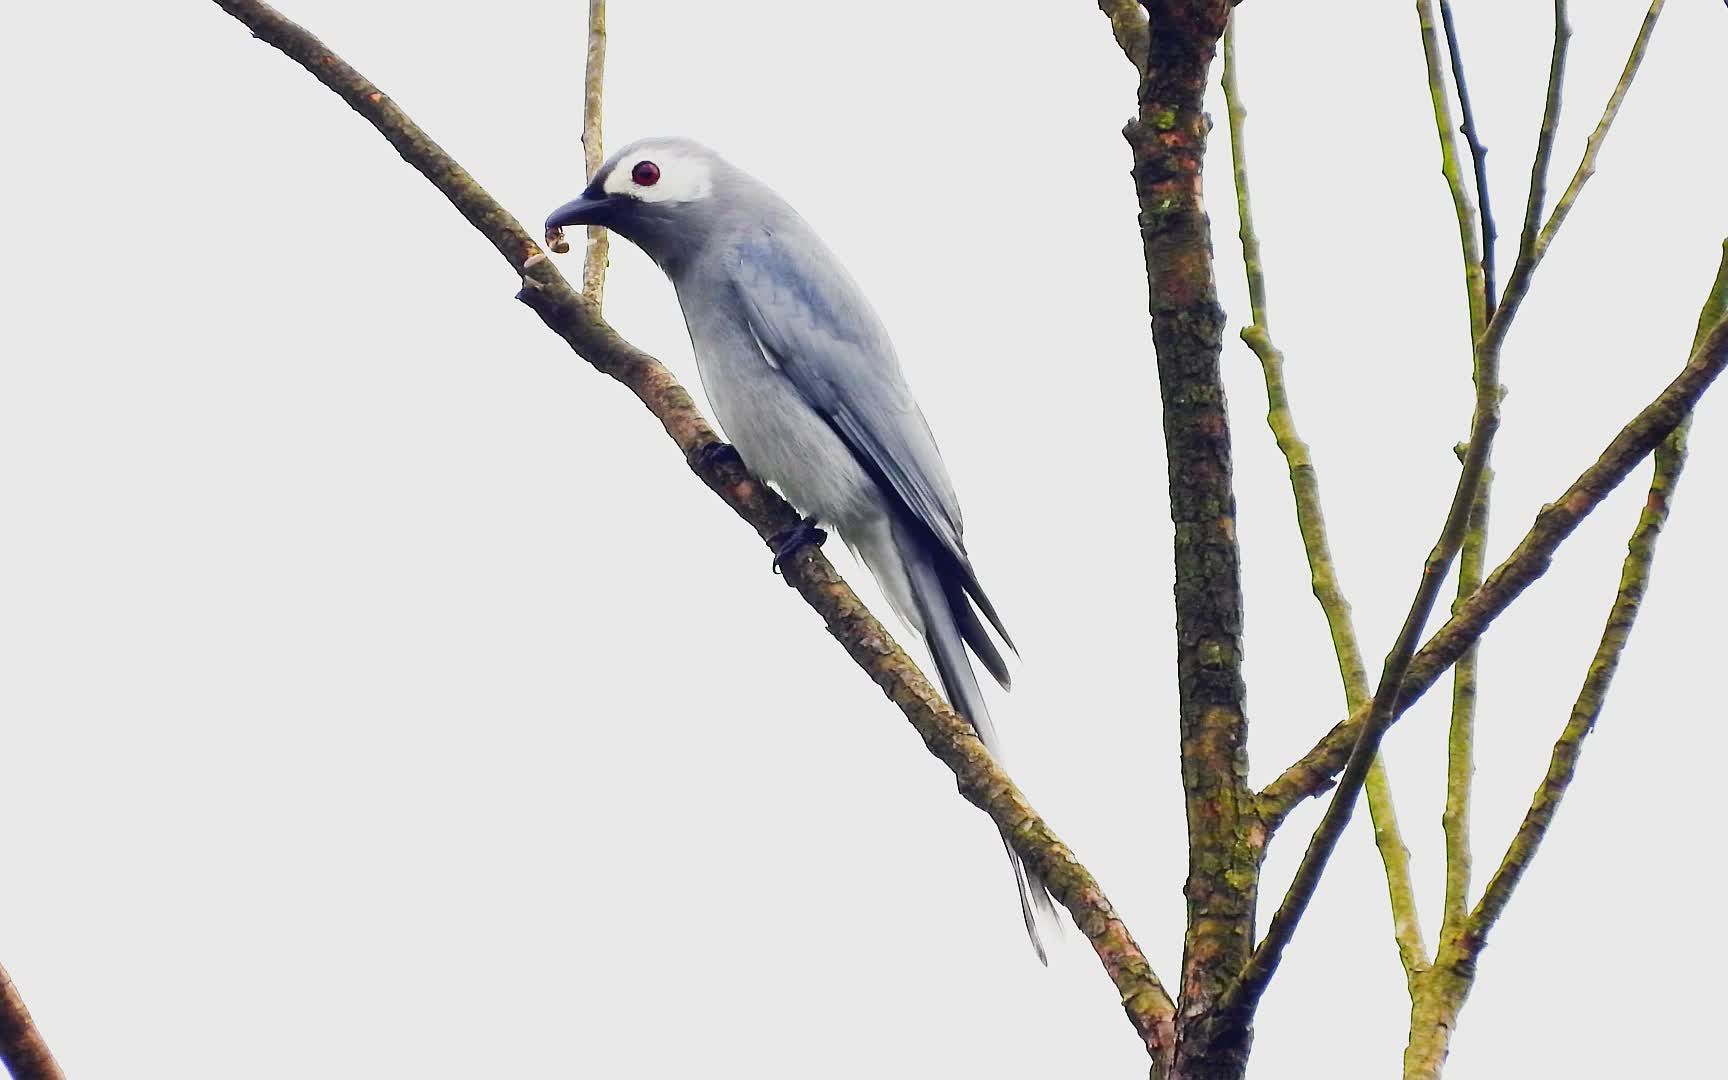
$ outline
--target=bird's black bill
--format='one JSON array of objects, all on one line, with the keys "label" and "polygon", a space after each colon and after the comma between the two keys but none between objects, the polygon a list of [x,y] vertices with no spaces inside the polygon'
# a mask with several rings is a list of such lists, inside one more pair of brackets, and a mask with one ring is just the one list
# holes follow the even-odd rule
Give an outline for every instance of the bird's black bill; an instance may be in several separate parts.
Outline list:
[{"label": "bird's black bill", "polygon": [[582,196],[554,210],[547,218],[545,224],[547,230],[569,226],[599,224],[602,215],[610,200],[603,198],[593,198]]}]

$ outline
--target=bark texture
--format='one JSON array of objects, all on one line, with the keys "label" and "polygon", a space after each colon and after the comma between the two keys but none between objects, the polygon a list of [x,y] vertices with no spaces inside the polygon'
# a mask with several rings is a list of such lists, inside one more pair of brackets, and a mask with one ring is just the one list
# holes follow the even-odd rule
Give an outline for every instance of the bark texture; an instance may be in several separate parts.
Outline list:
[{"label": "bark texture", "polygon": [[[589,0],[584,84],[582,145],[584,153],[585,176],[591,181],[599,170],[604,160],[602,105],[606,48],[606,0]],[[602,227],[590,225],[586,230],[586,241],[582,278],[582,294],[598,308],[602,303],[606,271],[609,261],[609,231]]]},{"label": "bark texture", "polygon": [[[1412,983],[1412,1029],[1404,1057],[1404,1080],[1439,1080],[1460,1015],[1478,974],[1478,963],[1489,935],[1541,845],[1575,776],[1584,744],[1602,714],[1609,690],[1647,592],[1658,541],[1666,524],[1685,461],[1689,416],[1655,448],[1653,474],[1647,498],[1627,545],[1619,585],[1581,689],[1552,751],[1549,767],[1537,787],[1529,809],[1478,903],[1469,913],[1447,914],[1447,930],[1433,968]],[[1725,241],[1717,275],[1701,311],[1693,348],[1701,349],[1728,312],[1728,245]],[[1449,882],[1448,905],[1453,900]]]},{"label": "bark texture", "polygon": [[1147,3],[1147,47],[1136,115],[1123,132],[1131,148],[1159,381],[1174,543],[1175,601],[1181,756],[1189,845],[1186,931],[1172,1076],[1186,1079],[1242,1076],[1252,1033],[1246,1014],[1221,1024],[1214,1007],[1252,951],[1258,879],[1265,837],[1248,777],[1245,687],[1242,675],[1243,604],[1232,473],[1231,434],[1220,365],[1225,317],[1217,297],[1210,225],[1203,203],[1202,165],[1211,122],[1202,109],[1210,67],[1231,11],[1227,0]]},{"label": "bark texture", "polygon": [[4,968],[0,968],[0,1062],[15,1080],[65,1080],[65,1075],[59,1067],[36,1025],[16,986]]}]

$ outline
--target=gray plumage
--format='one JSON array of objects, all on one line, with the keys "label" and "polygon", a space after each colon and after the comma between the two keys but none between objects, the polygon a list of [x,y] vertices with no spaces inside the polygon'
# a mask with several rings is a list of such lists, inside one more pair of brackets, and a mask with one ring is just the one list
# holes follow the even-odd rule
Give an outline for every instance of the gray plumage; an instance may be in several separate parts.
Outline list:
[{"label": "gray plumage", "polygon": [[[773,191],[699,144],[680,138],[652,138],[635,142],[611,156],[580,197],[550,215],[547,226],[603,225],[637,244],[668,273],[683,311],[704,388],[727,437],[753,472],[777,486],[800,512],[833,528],[869,568],[898,614],[924,638],[949,699],[995,754],[998,744],[967,648],[1006,689],[1010,681],[1006,662],[984,625],[986,620],[1010,649],[1013,643],[978,581],[965,548],[959,503],[932,434],[905,381],[888,335],[857,285],[806,222]],[[1055,911],[1048,893],[1010,850],[1025,926],[1041,961],[1046,958],[1034,910]]]}]

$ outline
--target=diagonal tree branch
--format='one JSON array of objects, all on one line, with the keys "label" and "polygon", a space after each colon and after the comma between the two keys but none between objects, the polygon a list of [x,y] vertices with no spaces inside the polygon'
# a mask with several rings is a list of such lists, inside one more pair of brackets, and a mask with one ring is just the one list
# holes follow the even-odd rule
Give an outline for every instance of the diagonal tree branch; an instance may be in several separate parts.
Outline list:
[{"label": "diagonal tree branch", "polygon": [[15,1080],[65,1080],[65,1075],[59,1067],[36,1025],[16,986],[4,968],[0,966],[0,1062]]},{"label": "diagonal tree branch", "polygon": [[[1480,346],[1483,350],[1498,350],[1531,284],[1536,269],[1573,208],[1585,184],[1593,176],[1600,150],[1638,73],[1665,0],[1653,0],[1641,25],[1625,64],[1597,126],[1587,140],[1585,150],[1567,186],[1547,220],[1533,235],[1527,218],[1520,251],[1495,314]],[[1551,147],[1558,118],[1560,81],[1563,77],[1566,47],[1570,37],[1563,4],[1556,4],[1556,40],[1548,96],[1532,182],[1529,209],[1539,211],[1547,164],[1543,143]]]},{"label": "diagonal tree branch", "polygon": [[[1268,401],[1267,422],[1286,461],[1293,492],[1298,526],[1310,570],[1312,589],[1326,620],[1340,671],[1347,708],[1354,710],[1366,702],[1372,693],[1349,606],[1339,581],[1329,543],[1316,472],[1309,447],[1298,434],[1286,387],[1283,355],[1273,342],[1269,327],[1264,269],[1252,210],[1246,160],[1246,112],[1236,80],[1235,20],[1233,16],[1223,43],[1222,85],[1226,103],[1241,241],[1253,322],[1239,333],[1261,363]],[[1384,762],[1377,756],[1370,769],[1364,788],[1387,881],[1395,941],[1407,977],[1427,966],[1428,960],[1417,910],[1409,852],[1404,843]]]},{"label": "diagonal tree branch", "polygon": [[[1402,711],[1469,647],[1504,608],[1546,569],[1556,548],[1644,458],[1679,426],[1728,361],[1728,319],[1711,331],[1677,378],[1614,438],[1597,463],[1588,468],[1558,501],[1544,507],[1524,540],[1419,654],[1401,655],[1420,629],[1407,621],[1372,704],[1335,728],[1323,745],[1329,759],[1341,745],[1346,762],[1338,791],[1353,796],[1361,784],[1369,753]],[[1297,873],[1296,879],[1247,969],[1226,1002],[1230,1008],[1251,1008],[1265,988],[1317,883],[1319,870],[1349,815],[1335,794]],[[1425,577],[1423,594],[1431,601],[1439,586]],[[1268,789],[1267,803],[1275,805],[1287,792]],[[1397,673],[1400,680],[1388,689],[1388,676]]]},{"label": "diagonal tree branch", "polygon": [[[1551,145],[1558,118],[1559,90],[1570,31],[1565,21],[1563,4],[1556,5],[1556,43],[1548,90],[1548,104],[1543,121],[1526,220],[1525,237],[1497,309],[1478,340],[1478,401],[1483,400],[1481,377],[1484,363],[1491,365],[1497,386],[1498,356],[1508,330],[1529,290],[1535,270],[1593,171],[1595,159],[1640,66],[1664,0],[1654,0],[1634,42],[1629,59],[1562,199],[1541,229],[1532,232],[1529,222],[1539,215],[1548,161],[1543,147]],[[1274,828],[1297,802],[1325,791],[1349,757],[1349,750],[1364,718],[1359,712],[1330,731],[1319,743],[1262,792],[1262,808]],[[1425,51],[1434,56],[1438,49],[1430,43],[1432,18],[1425,20]],[[1406,686],[1400,711],[1415,700]],[[1419,0],[1419,11],[1426,11],[1430,0]],[[1416,691],[1417,697],[1431,685],[1431,680]],[[1463,241],[1473,245],[1473,233]]]},{"label": "diagonal tree branch", "polygon": [[[1727,319],[1709,333],[1676,379],[1615,436],[1596,462],[1586,469],[1557,500],[1544,506],[1516,548],[1423,647],[1411,662],[1398,697],[1398,714],[1420,697],[1521,593],[1544,573],[1560,545],[1621,481],[1676,428],[1728,363],[1728,323]],[[1280,820],[1298,802],[1325,788],[1347,757],[1368,717],[1364,708],[1337,724],[1315,747],[1261,792],[1263,813]]]},{"label": "diagonal tree branch", "polygon": [[[1397,716],[1400,692],[1425,626],[1464,538],[1480,493],[1499,420],[1498,351],[1479,348],[1476,359],[1476,391],[1470,438],[1456,488],[1437,542],[1426,559],[1410,610],[1384,663],[1380,680],[1363,724],[1346,759],[1338,785],[1304,853],[1285,896],[1237,982],[1231,986],[1224,1003],[1229,1010],[1253,1010],[1270,981],[1311,900],[1349,820],[1383,738]],[[1481,259],[1471,224],[1472,212],[1458,174],[1457,156],[1450,137],[1449,109],[1442,80],[1434,77],[1439,69],[1439,48],[1430,0],[1418,0],[1417,6],[1436,117],[1441,121],[1444,168],[1456,200],[1474,325],[1484,318]]]},{"label": "diagonal tree branch", "polygon": [[[1575,773],[1584,740],[1593,731],[1645,595],[1657,543],[1670,511],[1673,495],[1685,463],[1689,417],[1655,449],[1655,470],[1646,504],[1630,540],[1618,590],[1584,684],[1565,727],[1553,749],[1549,770],[1538,788],[1527,813],[1478,904],[1470,914],[1460,952],[1469,959],[1479,956],[1492,929],[1542,842]],[[1707,334],[1728,316],[1728,243],[1725,239],[1719,270],[1700,316],[1693,347],[1703,347]]]},{"label": "diagonal tree branch", "polygon": [[[698,476],[765,539],[798,521],[791,508],[730,455],[671,373],[651,357],[625,342],[562,277],[527,232],[389,98],[311,34],[263,2],[214,0],[255,35],[301,65],[376,128],[410,164],[436,186],[523,278],[522,299],[585,360],[628,387],[660,422]],[[822,617],[831,634],[906,716],[932,753],[953,771],[963,797],[985,811],[1073,916],[1114,983],[1130,1021],[1153,1056],[1168,1053],[1173,1041],[1173,1003],[1094,878],[1035,812],[1002,769],[816,548],[808,546],[785,564],[785,578]]]},{"label": "diagonal tree branch", "polygon": [[1629,543],[1617,592],[1602,636],[1568,720],[1552,751],[1550,764],[1513,839],[1480,900],[1467,919],[1460,958],[1478,955],[1542,842],[1574,777],[1585,739],[1593,731],[1638,614],[1647,586],[1657,541],[1664,526],[1684,462],[1687,425],[1680,426],[1657,448],[1653,482],[1638,524]]},{"label": "diagonal tree branch", "polygon": [[[1620,582],[1605,628],[1579,696],[1554,747],[1547,772],[1513,841],[1474,912],[1452,912],[1453,899],[1449,889],[1446,925],[1434,966],[1425,974],[1413,1001],[1410,1039],[1404,1055],[1404,1080],[1439,1080],[1461,1012],[1477,978],[1480,958],[1489,932],[1538,849],[1575,774],[1584,739],[1593,730],[1645,594],[1656,547],[1684,461],[1689,416],[1654,449],[1655,466],[1650,491],[1628,545]],[[1693,348],[1697,348],[1728,309],[1728,245],[1726,241],[1717,277],[1701,313]]]}]

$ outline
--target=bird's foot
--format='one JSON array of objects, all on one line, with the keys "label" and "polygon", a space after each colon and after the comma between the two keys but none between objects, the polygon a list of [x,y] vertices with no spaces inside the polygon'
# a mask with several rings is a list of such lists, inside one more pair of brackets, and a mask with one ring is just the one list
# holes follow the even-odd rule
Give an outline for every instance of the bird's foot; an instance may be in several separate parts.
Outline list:
[{"label": "bird's foot", "polygon": [[725,442],[716,442],[706,445],[695,454],[695,465],[700,470],[708,470],[732,463],[741,463],[742,459],[733,445]]},{"label": "bird's foot", "polygon": [[817,526],[813,518],[802,518],[798,524],[778,532],[769,538],[769,544],[774,551],[773,570],[775,574],[782,574],[786,564],[801,549],[807,545],[821,546],[827,540],[827,533]]}]

